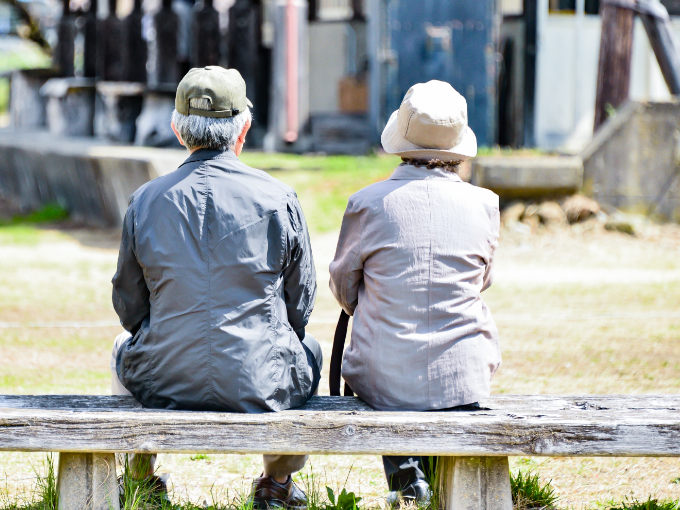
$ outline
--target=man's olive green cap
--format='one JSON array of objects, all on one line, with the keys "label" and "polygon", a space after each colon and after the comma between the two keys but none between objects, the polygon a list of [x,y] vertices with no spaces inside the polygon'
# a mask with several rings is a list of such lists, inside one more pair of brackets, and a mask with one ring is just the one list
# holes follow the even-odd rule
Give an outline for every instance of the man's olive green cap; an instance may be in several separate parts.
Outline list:
[{"label": "man's olive green cap", "polygon": [[[239,72],[234,69],[227,69],[217,66],[208,66],[204,68],[192,68],[179,83],[176,94],[175,107],[180,114],[187,115],[195,115],[214,118],[225,118],[234,116],[244,111],[248,107],[252,107],[252,103],[246,98],[246,84]],[[205,98],[210,99],[212,110],[206,110],[191,108],[189,101],[196,98]]]}]

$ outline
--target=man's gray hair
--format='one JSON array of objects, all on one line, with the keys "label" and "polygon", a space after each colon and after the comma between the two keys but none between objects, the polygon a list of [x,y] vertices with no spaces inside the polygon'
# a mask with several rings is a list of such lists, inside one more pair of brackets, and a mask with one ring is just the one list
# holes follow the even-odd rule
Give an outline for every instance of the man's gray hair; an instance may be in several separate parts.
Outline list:
[{"label": "man's gray hair", "polygon": [[[174,110],[172,116],[172,121],[187,149],[192,150],[202,148],[225,151],[234,148],[239,136],[248,122],[252,120],[252,113],[247,109],[235,116],[226,118],[216,118],[193,115],[184,115]],[[189,104],[191,108],[206,110],[211,110],[210,100],[205,98],[190,99]]]}]

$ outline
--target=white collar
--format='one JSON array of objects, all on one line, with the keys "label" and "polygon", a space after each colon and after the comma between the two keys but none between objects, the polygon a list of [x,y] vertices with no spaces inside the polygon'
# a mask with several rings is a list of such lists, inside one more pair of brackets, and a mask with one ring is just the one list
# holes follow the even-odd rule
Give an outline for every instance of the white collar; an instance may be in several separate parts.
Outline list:
[{"label": "white collar", "polygon": [[392,180],[420,180],[429,179],[450,180],[458,182],[463,182],[459,175],[457,173],[445,170],[441,167],[437,167],[430,169],[424,166],[419,167],[409,164],[403,163],[397,167],[389,179]]}]

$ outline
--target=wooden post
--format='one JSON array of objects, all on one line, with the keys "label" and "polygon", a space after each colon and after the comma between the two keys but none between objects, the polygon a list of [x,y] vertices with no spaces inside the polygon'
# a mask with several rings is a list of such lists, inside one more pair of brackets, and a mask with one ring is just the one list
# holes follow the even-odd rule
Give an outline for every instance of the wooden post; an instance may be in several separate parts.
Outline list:
[{"label": "wooden post", "polygon": [[318,1],[320,0],[308,0],[308,21],[312,22],[318,20]]},{"label": "wooden post", "polygon": [[179,76],[177,62],[177,30],[179,26],[179,19],[172,9],[172,0],[163,0],[161,7],[153,16],[153,22],[155,38],[149,41],[149,72],[148,81],[150,86],[157,86],[163,84],[175,84],[179,82]]},{"label": "wooden post", "polygon": [[[228,59],[229,67],[238,70],[245,81],[248,97],[254,102],[255,110],[253,117],[251,139],[253,134],[257,131],[265,128],[261,114],[265,109],[265,105],[258,101],[260,95],[258,91],[261,85],[262,74],[261,69],[261,13],[262,7],[261,2],[250,0],[237,0],[229,10]],[[264,135],[260,133],[260,138]]]},{"label": "wooden post", "polygon": [[441,510],[512,510],[513,506],[510,481],[508,457],[438,457],[437,478],[439,482],[440,506]]},{"label": "wooden post", "polygon": [[196,4],[193,18],[192,29],[191,60],[192,67],[204,67],[210,65],[218,65],[220,56],[219,51],[220,43],[219,14],[213,5],[213,0],[204,0]]},{"label": "wooden post", "polygon": [[537,0],[523,0],[523,17],[525,26],[524,51],[525,64],[524,67],[524,122],[523,145],[529,147],[534,146],[535,142],[534,132],[535,128],[536,75],[537,47],[537,31],[538,23],[537,14],[538,4]]},{"label": "wooden post", "polygon": [[144,15],[142,8],[142,0],[135,0],[133,10],[123,21],[125,37],[124,64],[125,69],[124,74],[125,80],[132,82],[146,82],[147,78],[147,73],[146,68],[148,56],[148,52],[147,43],[143,36],[142,19]]},{"label": "wooden post", "polygon": [[353,14],[353,20],[358,21],[365,21],[364,10],[364,0],[352,0]]},{"label": "wooden post", "polygon": [[229,27],[228,40],[229,52],[228,59],[229,67],[238,70],[244,79],[248,93],[252,95],[255,89],[256,70],[258,69],[258,53],[260,41],[260,21],[258,5],[250,0],[237,0],[229,11]]},{"label": "wooden post", "polygon": [[178,15],[172,10],[172,0],[163,0],[161,9],[153,15],[155,38],[150,41],[150,73],[148,79],[150,85],[155,86],[162,84],[175,84],[179,81],[177,60],[178,56],[178,43],[177,34],[179,23]]},{"label": "wooden post", "polygon": [[70,10],[69,0],[63,0],[63,12],[58,24],[57,31],[58,37],[56,50],[54,54],[54,64],[58,67],[60,75],[64,77],[71,77],[75,75],[74,61],[75,49],[76,25],[76,20]]},{"label": "wooden post", "polygon": [[[617,108],[628,99],[629,94],[631,70],[633,35],[635,12],[635,0],[616,0],[616,3],[604,0],[601,4],[601,12],[602,26],[596,102],[594,128],[595,132],[608,119],[608,109]],[[623,7],[629,4],[631,8]]]},{"label": "wooden post", "polygon": [[59,510],[120,510],[119,493],[116,471],[115,454],[79,453],[60,453],[59,457],[58,478]]},{"label": "wooden post", "polygon": [[98,37],[97,30],[98,21],[97,16],[98,4],[97,0],[90,0],[90,6],[84,20],[83,35],[84,33],[84,51],[83,76],[87,78],[95,78],[97,75],[97,41]]},{"label": "wooden post", "polygon": [[98,52],[99,56],[98,63],[100,70],[98,73],[98,77],[105,81],[125,81],[125,54],[124,50],[125,32],[123,22],[116,17],[117,0],[108,0],[109,9],[108,16],[100,21]]}]

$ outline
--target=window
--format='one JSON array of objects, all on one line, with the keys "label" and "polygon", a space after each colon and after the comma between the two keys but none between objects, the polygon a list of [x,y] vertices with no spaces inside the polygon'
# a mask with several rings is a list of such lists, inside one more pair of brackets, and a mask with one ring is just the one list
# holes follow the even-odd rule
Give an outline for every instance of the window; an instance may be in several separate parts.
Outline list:
[{"label": "window", "polygon": [[557,13],[574,14],[576,10],[576,0],[549,0],[549,13]]},{"label": "window", "polygon": [[342,20],[351,18],[353,12],[351,2],[350,0],[320,0],[318,3],[318,18],[321,20]]},{"label": "window", "polygon": [[523,14],[523,0],[502,0],[501,5],[502,14],[505,16],[517,16]]},{"label": "window", "polygon": [[599,0],[585,0],[585,12],[586,14],[595,15],[599,14]]},{"label": "window", "polygon": [[[549,0],[549,13],[572,14],[576,13],[577,4],[576,0]],[[599,13],[599,0],[584,0],[584,8],[585,14],[596,15]],[[680,0],[669,0],[672,1],[677,1],[680,5]]]}]

